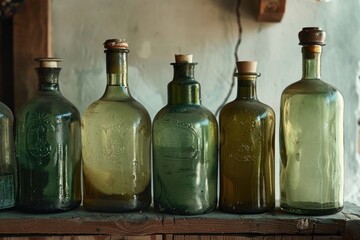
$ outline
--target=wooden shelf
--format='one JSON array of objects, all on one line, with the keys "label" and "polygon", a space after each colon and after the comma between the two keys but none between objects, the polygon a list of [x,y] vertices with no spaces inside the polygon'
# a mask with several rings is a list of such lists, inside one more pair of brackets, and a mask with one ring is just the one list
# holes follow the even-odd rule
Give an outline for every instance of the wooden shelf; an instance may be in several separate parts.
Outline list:
[{"label": "wooden shelf", "polygon": [[[272,212],[261,214],[247,215],[229,214],[218,211],[203,215],[193,216],[178,216],[158,213],[153,210],[147,212],[114,214],[87,212],[81,209],[59,214],[26,214],[13,211],[5,211],[0,213],[0,236],[59,236],[90,236],[103,238],[105,236],[121,236],[133,239],[138,237],[150,239],[184,239],[204,237],[228,237],[244,236],[240,239],[252,239],[256,236],[264,237],[258,239],[360,239],[360,207],[350,203],[346,203],[345,208],[339,213],[327,216],[302,216],[286,214],[277,208]],[[305,238],[265,238],[266,236],[272,237],[279,236],[296,236]]]}]

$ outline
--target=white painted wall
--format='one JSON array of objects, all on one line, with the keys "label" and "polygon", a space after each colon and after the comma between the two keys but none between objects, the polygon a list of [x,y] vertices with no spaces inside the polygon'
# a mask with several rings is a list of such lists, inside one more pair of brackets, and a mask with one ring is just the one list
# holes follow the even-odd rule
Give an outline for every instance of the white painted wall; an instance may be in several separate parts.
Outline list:
[{"label": "white painted wall", "polygon": [[[199,62],[195,72],[197,80],[202,84],[202,103],[214,112],[225,98],[232,80],[231,76],[235,65],[234,49],[237,38],[236,11],[237,0],[85,0],[81,1],[63,0],[53,2],[53,35],[55,56],[63,58],[61,78],[61,91],[70,100],[83,112],[90,103],[101,97],[106,85],[105,68],[105,57],[102,44],[108,38],[126,38],[130,44],[129,65],[129,86],[134,97],[143,103],[153,117],[160,108],[167,103],[166,85],[172,78],[172,67],[168,64],[174,61],[174,53],[193,53],[195,61]],[[345,101],[345,155],[346,167],[345,200],[360,204],[360,158],[357,154],[357,119],[359,115],[360,71],[360,0],[333,0],[329,2],[312,0],[288,0],[285,14],[281,23],[260,23],[255,20],[255,6],[252,0],[243,0],[241,4],[241,19],[243,30],[242,41],[238,53],[241,60],[257,60],[259,72],[263,73],[258,82],[258,98],[272,107],[279,117],[279,105],[281,92],[287,85],[301,78],[301,48],[298,44],[297,33],[305,26],[321,26],[327,33],[327,45],[324,49],[322,65],[322,75],[324,80],[337,87],[343,93]],[[236,87],[232,93],[230,100],[235,97]],[[276,146],[277,156],[277,172],[278,170],[278,146]]]}]

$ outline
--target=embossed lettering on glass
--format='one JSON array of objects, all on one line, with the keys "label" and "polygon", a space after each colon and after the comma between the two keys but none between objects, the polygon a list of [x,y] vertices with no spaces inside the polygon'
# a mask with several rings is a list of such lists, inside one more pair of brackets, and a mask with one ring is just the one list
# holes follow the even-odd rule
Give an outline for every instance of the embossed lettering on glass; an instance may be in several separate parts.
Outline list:
[{"label": "embossed lettering on glass", "polygon": [[70,210],[79,206],[81,199],[80,173],[81,155],[81,137],[80,116],[79,112],[74,105],[67,100],[60,92],[58,82],[60,69],[57,65],[60,59],[54,58],[37,58],[40,66],[36,69],[39,81],[38,90],[33,98],[22,107],[17,115],[16,150],[19,163],[19,205],[22,210],[37,212],[57,212]]}]

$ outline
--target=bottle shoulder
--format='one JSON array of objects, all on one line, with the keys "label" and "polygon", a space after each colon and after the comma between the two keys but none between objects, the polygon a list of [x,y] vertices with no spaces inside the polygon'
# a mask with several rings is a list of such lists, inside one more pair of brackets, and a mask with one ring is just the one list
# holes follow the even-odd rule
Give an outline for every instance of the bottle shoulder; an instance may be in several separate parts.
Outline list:
[{"label": "bottle shoulder", "polygon": [[103,118],[106,118],[106,116],[115,116],[119,118],[133,118],[140,117],[149,121],[151,121],[149,113],[143,105],[137,101],[133,99],[129,101],[110,101],[99,99],[91,104],[86,110],[83,115],[83,118],[92,118],[93,115],[103,115]]},{"label": "bottle shoulder", "polygon": [[310,79],[312,80],[306,79],[302,79],[300,80],[295,82],[289,85],[283,90],[283,94],[325,94],[329,93],[330,94],[337,93],[338,95],[342,95],[340,91],[335,87],[328,83],[322,80],[318,79]]},{"label": "bottle shoulder", "polygon": [[239,114],[248,113],[258,115],[263,113],[267,113],[270,115],[275,115],[275,113],[273,109],[268,105],[258,100],[246,100],[236,99],[231,102],[227,103],[221,110],[220,112],[220,116],[226,114]]},{"label": "bottle shoulder", "polygon": [[31,99],[21,107],[16,117],[23,117],[32,112],[42,113],[47,115],[51,115],[55,117],[61,115],[71,115],[75,119],[80,119],[80,114],[78,110],[73,103],[64,97],[61,93],[53,94],[43,94],[39,93],[41,94],[37,94]]},{"label": "bottle shoulder", "polygon": [[13,115],[13,114],[10,108],[4,104],[5,103],[0,102],[0,118],[7,118],[11,120],[12,122],[14,118]]},{"label": "bottle shoulder", "polygon": [[165,106],[155,115],[154,122],[164,118],[179,119],[185,119],[190,120],[190,119],[194,120],[194,121],[203,119],[207,119],[212,122],[216,122],[216,119],[213,113],[208,109],[202,105],[195,104],[183,105],[169,105],[169,104]]}]

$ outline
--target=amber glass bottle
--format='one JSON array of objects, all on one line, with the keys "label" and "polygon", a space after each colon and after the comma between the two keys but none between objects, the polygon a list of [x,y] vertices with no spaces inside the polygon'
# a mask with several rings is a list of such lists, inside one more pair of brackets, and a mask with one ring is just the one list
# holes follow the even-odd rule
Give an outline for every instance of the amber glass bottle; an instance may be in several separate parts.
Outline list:
[{"label": "amber glass bottle", "polygon": [[322,48],[325,43],[325,32],[318,28],[304,28],[299,34],[300,45],[302,45],[303,67],[303,74],[301,79],[285,88],[281,96],[280,123],[280,150],[281,162],[280,166],[281,208],[291,213],[315,215],[330,214],[340,211],[343,206],[344,169],[343,164],[343,113],[344,103],[342,95],[337,89],[321,80],[320,69],[320,59]]},{"label": "amber glass bottle", "polygon": [[151,148],[151,122],[149,114],[144,107],[131,96],[127,82],[128,78],[127,65],[128,44],[124,40],[112,39],[105,42],[107,85],[104,95],[98,100],[91,104],[84,114],[82,122],[83,165],[84,187],[84,206],[88,211],[121,212],[145,210],[151,205],[151,174],[150,170]]},{"label": "amber glass bottle", "polygon": [[22,107],[17,115],[16,127],[16,151],[19,163],[19,207],[23,210],[37,212],[56,212],[70,210],[80,205],[81,199],[81,189],[80,185],[81,171],[81,137],[80,116],[79,112],[74,105],[67,100],[60,92],[58,83],[60,68],[56,65],[61,59],[51,58],[41,58],[36,59],[39,63],[40,67],[36,68],[39,81],[39,86],[36,95],[27,103]]},{"label": "amber glass bottle", "polygon": [[219,116],[220,134],[220,196],[219,205],[220,209],[227,212],[240,213],[255,213],[264,212],[274,208],[275,202],[274,175],[274,145],[275,115],[273,110],[268,106],[262,103],[257,99],[256,90],[256,80],[259,75],[256,71],[256,62],[237,62],[238,72],[238,89],[237,96],[235,100],[227,104],[222,108]]},{"label": "amber glass bottle", "polygon": [[218,136],[217,122],[213,114],[201,104],[200,95],[200,85],[194,78],[194,68],[196,64],[192,62],[192,55],[185,55],[181,54],[176,56],[176,62],[172,64],[174,68],[174,76],[172,81],[168,85],[168,104],[158,112],[154,119],[153,128],[153,155],[154,189],[154,198],[155,208],[165,212],[177,214],[188,215],[201,214],[209,212],[215,208],[217,203],[217,158]]}]

